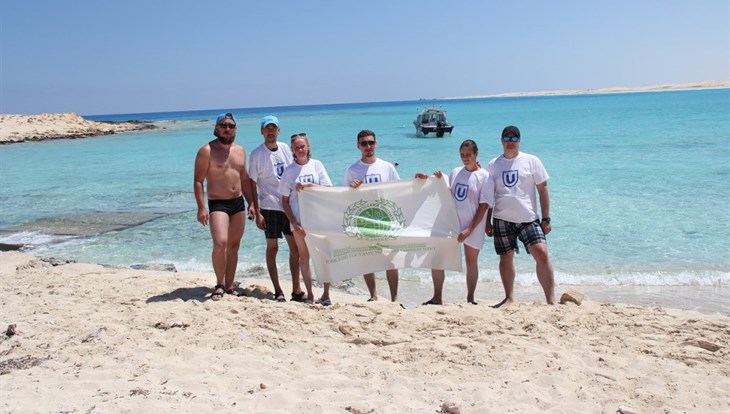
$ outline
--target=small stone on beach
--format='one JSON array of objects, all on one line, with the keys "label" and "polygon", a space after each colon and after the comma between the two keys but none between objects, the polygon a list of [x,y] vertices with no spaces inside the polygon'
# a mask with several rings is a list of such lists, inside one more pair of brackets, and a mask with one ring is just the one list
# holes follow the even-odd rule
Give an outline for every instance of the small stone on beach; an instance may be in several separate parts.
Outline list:
[{"label": "small stone on beach", "polygon": [[702,340],[698,340],[697,345],[702,348],[709,351],[714,352],[715,352],[721,348],[719,345],[706,341]]},{"label": "small stone on beach", "polygon": [[266,299],[270,298],[273,294],[269,289],[263,286],[259,285],[251,285],[243,289],[244,296],[257,298],[258,299]]},{"label": "small stone on beach", "polygon": [[460,407],[456,404],[452,402],[447,401],[442,404],[441,409],[441,413],[452,414],[460,414]]},{"label": "small stone on beach", "polygon": [[559,303],[564,304],[567,302],[572,302],[580,306],[584,297],[583,293],[577,290],[573,289],[569,289],[569,290],[562,294]]},{"label": "small stone on beach", "polygon": [[130,266],[132,269],[139,270],[144,270],[161,271],[172,272],[176,273],[177,270],[174,264],[170,263],[150,263],[146,264],[134,264]]}]

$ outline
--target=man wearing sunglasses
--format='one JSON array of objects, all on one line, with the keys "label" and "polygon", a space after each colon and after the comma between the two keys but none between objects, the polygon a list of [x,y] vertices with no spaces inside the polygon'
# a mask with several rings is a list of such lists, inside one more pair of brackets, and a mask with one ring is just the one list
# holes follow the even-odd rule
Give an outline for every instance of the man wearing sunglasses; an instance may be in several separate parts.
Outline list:
[{"label": "man wearing sunglasses", "polygon": [[289,264],[292,281],[292,289],[291,300],[301,302],[307,299],[300,284],[299,255],[289,221],[285,215],[278,189],[281,177],[285,168],[293,162],[293,156],[289,146],[285,143],[277,141],[280,131],[278,118],[274,116],[266,116],[262,118],[260,131],[265,141],[251,152],[249,166],[249,173],[253,195],[258,201],[258,209],[249,208],[249,212],[256,220],[257,227],[264,231],[266,240],[266,263],[268,272],[274,288],[274,299],[281,302],[287,301],[280,283],[276,259],[278,252],[278,240],[284,237],[289,248]]},{"label": "man wearing sunglasses", "polygon": [[[522,242],[526,250],[536,260],[536,273],[545,295],[547,304],[554,304],[554,279],[552,265],[548,255],[546,236],[551,230],[550,207],[547,182],[549,176],[540,160],[535,156],[520,151],[521,136],[518,127],[508,126],[503,129],[501,140],[504,151],[502,155],[490,161],[487,168],[494,193],[494,207],[488,211],[485,231],[488,237],[494,237],[495,252],[500,256],[499,269],[505,293],[505,297],[495,308],[514,302],[513,291],[515,277],[514,254],[519,251],[517,240]],[[536,192],[539,197],[540,215],[538,211]]]},{"label": "man wearing sunglasses", "polygon": [[[209,224],[213,243],[212,261],[217,283],[211,296],[212,300],[220,300],[225,293],[238,297],[238,292],[232,290],[237,267],[239,246],[245,227],[246,208],[243,197],[250,205],[253,199],[249,178],[246,168],[246,154],[243,147],[234,143],[236,135],[236,120],[233,114],[225,113],[217,117],[213,133],[216,139],[201,147],[196,155],[194,173],[194,193],[197,206],[197,219],[204,227]],[[208,199],[208,211],[203,201],[206,191]],[[208,185],[204,191],[204,181]]]},{"label": "man wearing sunglasses", "polygon": [[[363,130],[358,133],[357,138],[358,147],[361,153],[361,159],[353,164],[346,170],[343,185],[353,188],[357,188],[363,184],[367,184],[400,180],[399,174],[391,163],[376,157],[375,152],[377,146],[377,142],[375,133],[369,130]],[[397,302],[399,269],[388,269],[386,273],[392,301]],[[374,272],[363,275],[370,294],[368,301],[376,301],[378,297]]]}]

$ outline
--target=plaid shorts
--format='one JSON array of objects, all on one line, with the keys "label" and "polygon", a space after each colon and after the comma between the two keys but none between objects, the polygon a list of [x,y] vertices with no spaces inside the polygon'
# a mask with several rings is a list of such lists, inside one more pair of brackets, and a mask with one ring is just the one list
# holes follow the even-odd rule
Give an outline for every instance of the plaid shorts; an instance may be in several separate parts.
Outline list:
[{"label": "plaid shorts", "polygon": [[263,215],[266,227],[265,236],[268,239],[280,239],[285,235],[291,235],[293,234],[290,227],[290,222],[283,211],[261,209],[261,214]]},{"label": "plaid shorts", "polygon": [[541,243],[546,243],[546,239],[539,220],[526,223],[514,223],[494,218],[493,235],[495,250],[498,255],[503,255],[513,250],[519,253],[517,239],[523,242],[526,250],[529,255],[529,246]]}]

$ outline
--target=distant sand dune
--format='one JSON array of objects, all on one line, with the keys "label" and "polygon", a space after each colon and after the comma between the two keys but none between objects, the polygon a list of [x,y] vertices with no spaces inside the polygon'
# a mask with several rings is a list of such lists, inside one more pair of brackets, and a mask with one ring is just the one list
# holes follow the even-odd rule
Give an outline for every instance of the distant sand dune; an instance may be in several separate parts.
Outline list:
[{"label": "distant sand dune", "polygon": [[668,84],[640,87],[615,87],[592,89],[568,90],[539,91],[537,92],[515,92],[487,95],[453,97],[437,98],[437,100],[469,99],[507,97],[544,96],[570,95],[593,94],[623,93],[634,92],[642,92],[695,89],[709,89],[730,88],[730,80],[722,80],[720,81],[702,81],[678,84]]}]

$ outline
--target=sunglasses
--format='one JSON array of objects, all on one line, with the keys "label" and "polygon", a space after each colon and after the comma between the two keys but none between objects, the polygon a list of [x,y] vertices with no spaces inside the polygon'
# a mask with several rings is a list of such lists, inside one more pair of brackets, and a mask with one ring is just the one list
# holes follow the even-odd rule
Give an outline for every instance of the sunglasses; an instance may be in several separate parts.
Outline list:
[{"label": "sunglasses", "polygon": [[367,141],[363,141],[359,142],[359,145],[363,147],[371,146],[375,146],[376,145],[376,141],[374,140],[371,140]]},{"label": "sunglasses", "polygon": [[222,129],[232,129],[236,128],[236,124],[221,123],[216,126],[220,127]]},{"label": "sunglasses", "polygon": [[298,137],[307,137],[307,134],[303,132],[301,133],[294,134],[289,138],[294,139]]},{"label": "sunglasses", "polygon": [[519,137],[515,136],[510,137],[508,136],[503,136],[502,139],[505,142],[517,142],[521,139]]}]

